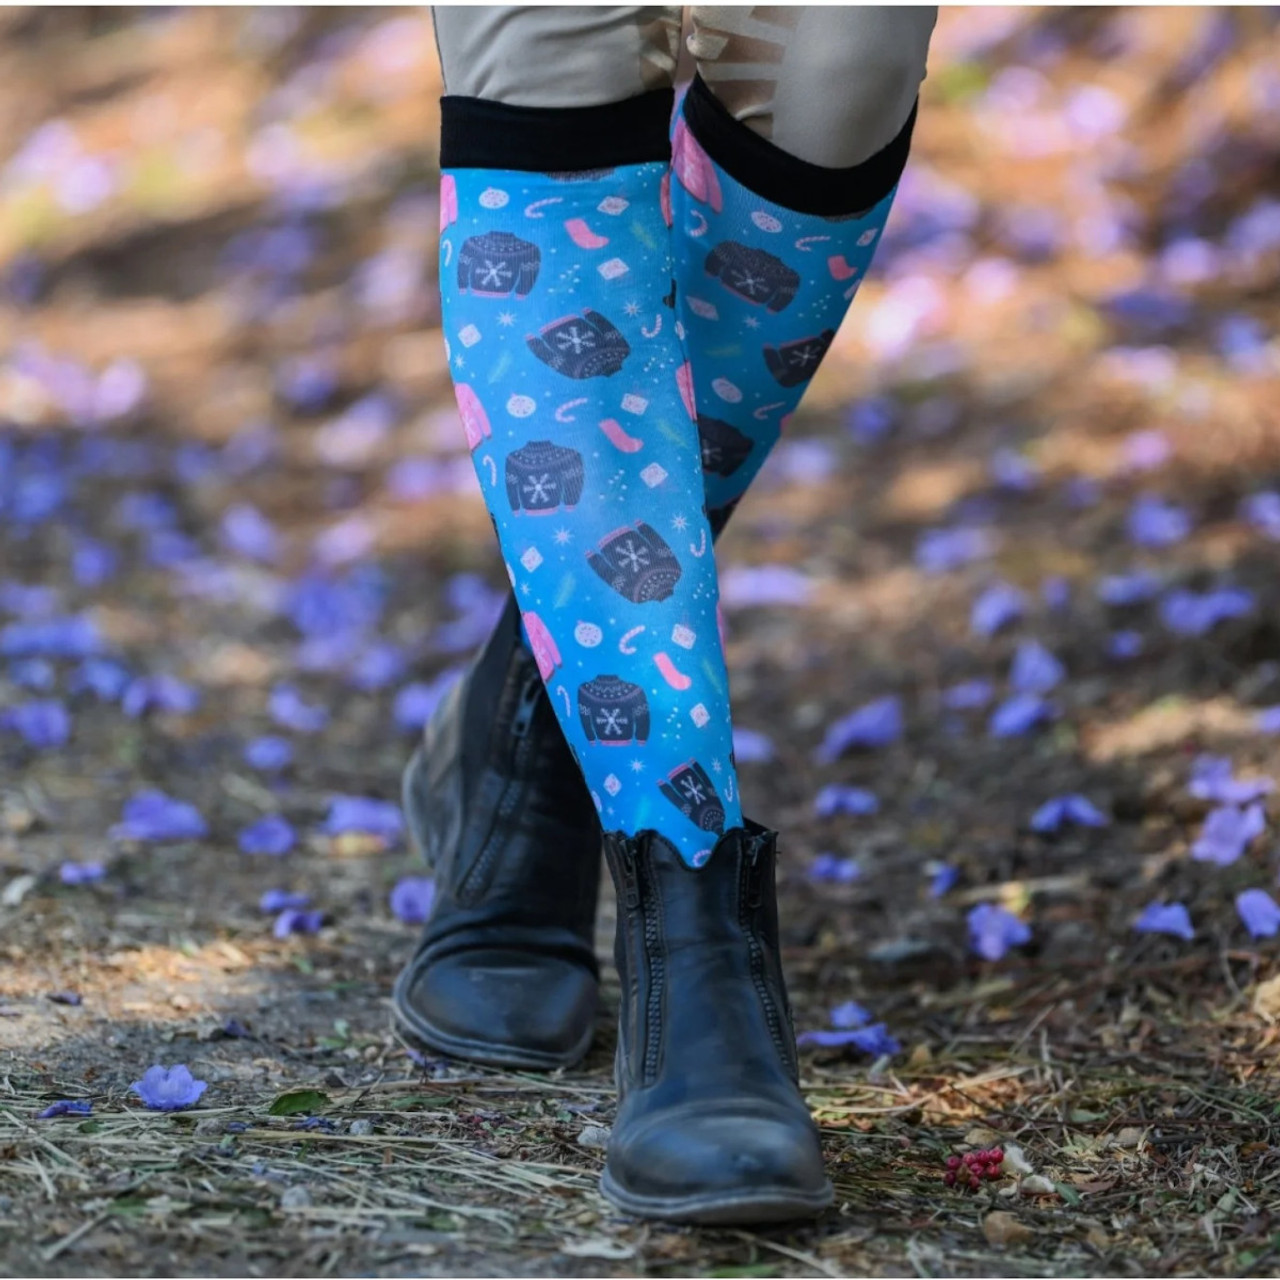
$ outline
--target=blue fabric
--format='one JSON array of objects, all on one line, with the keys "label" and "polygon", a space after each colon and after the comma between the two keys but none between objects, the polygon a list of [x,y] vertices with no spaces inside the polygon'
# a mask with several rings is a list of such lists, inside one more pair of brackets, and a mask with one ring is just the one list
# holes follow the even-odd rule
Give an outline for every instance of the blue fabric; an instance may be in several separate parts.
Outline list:
[{"label": "blue fabric", "polygon": [[534,655],[607,830],[662,832],[692,865],[704,860],[720,832],[741,824],[714,560],[690,381],[671,304],[671,238],[663,210],[667,167],[654,163],[570,175],[459,169],[442,178],[441,283],[444,333],[464,428]]},{"label": "blue fabric", "polygon": [[678,297],[685,344],[693,371],[709,513],[717,528],[746,490],[780,436],[827,351],[873,257],[897,188],[867,211],[841,219],[798,213],[759,197],[710,160],[679,112],[674,126],[671,195]]}]

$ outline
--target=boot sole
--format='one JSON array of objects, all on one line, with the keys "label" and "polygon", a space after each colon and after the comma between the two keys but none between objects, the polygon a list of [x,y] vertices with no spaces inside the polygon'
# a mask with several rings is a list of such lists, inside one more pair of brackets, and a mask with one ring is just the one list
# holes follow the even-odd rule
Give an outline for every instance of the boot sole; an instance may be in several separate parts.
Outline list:
[{"label": "boot sole", "polygon": [[789,1188],[745,1188],[738,1192],[719,1192],[679,1197],[658,1197],[642,1196],[626,1191],[615,1182],[606,1167],[601,1179],[601,1190],[606,1198],[625,1213],[640,1218],[705,1225],[755,1225],[793,1221],[816,1217],[834,1202],[834,1189],[829,1182],[819,1191],[805,1193]]},{"label": "boot sole", "polygon": [[412,961],[401,973],[394,986],[392,996],[393,1009],[402,1028],[431,1049],[449,1056],[482,1065],[499,1068],[548,1071],[573,1067],[585,1057],[594,1039],[594,1027],[589,1028],[578,1044],[566,1053],[558,1054],[511,1045],[473,1040],[455,1036],[434,1026],[407,1003],[407,988],[414,972]]}]

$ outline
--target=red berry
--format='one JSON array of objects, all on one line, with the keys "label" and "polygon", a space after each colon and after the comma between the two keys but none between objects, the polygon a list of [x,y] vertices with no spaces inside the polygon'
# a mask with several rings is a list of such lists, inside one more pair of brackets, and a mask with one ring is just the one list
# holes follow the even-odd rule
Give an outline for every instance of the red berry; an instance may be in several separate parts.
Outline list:
[{"label": "red berry", "polygon": [[992,1159],[997,1163],[1001,1163],[1004,1158],[1004,1153],[1001,1149],[997,1148],[992,1150]]},{"label": "red berry", "polygon": [[954,1186],[956,1181],[956,1176],[954,1172],[947,1172],[944,1177],[944,1183],[948,1186]]},{"label": "red berry", "polygon": [[953,1170],[959,1168],[962,1162],[959,1156],[952,1155],[946,1159],[946,1168]]}]

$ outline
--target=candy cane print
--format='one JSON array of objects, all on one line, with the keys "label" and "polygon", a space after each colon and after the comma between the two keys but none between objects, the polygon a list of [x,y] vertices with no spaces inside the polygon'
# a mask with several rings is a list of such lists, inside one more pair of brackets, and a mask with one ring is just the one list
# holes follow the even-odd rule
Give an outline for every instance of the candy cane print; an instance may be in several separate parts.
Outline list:
[{"label": "candy cane print", "polygon": [[689,545],[690,553],[697,558],[700,558],[706,554],[706,530],[705,528],[700,531],[700,540],[698,544],[690,543]]},{"label": "candy cane print", "polygon": [[663,318],[660,313],[655,316],[654,326],[651,330],[642,325],[641,330],[642,336],[648,339],[653,338],[659,335],[662,328]]},{"label": "candy cane print", "polygon": [[635,646],[630,644],[631,640],[646,630],[644,624],[633,628],[628,631],[620,638],[618,647],[620,652],[629,656],[636,653]]},{"label": "candy cane print", "polygon": [[726,781],[725,785],[726,797],[727,801],[732,802],[734,798],[735,792],[734,784],[732,775],[730,775]]},{"label": "candy cane print", "polygon": [[606,418],[599,423],[600,428],[610,442],[619,450],[628,454],[638,452],[643,446],[643,441],[628,434],[616,420],[611,418]]},{"label": "candy cane print", "polygon": [[563,696],[566,715],[567,718],[572,719],[572,705],[570,696],[563,683],[556,686],[556,691],[557,696]]},{"label": "candy cane print", "polygon": [[489,468],[489,477],[491,486],[497,486],[497,472],[496,463],[492,455],[485,455],[482,461]]},{"label": "candy cane print", "polygon": [[678,691],[688,690],[692,683],[692,679],[679,671],[665,651],[654,655],[654,661],[663,677],[670,686]]},{"label": "candy cane print", "polygon": [[687,234],[693,238],[699,238],[706,234],[708,229],[708,221],[700,211],[696,210],[690,210],[690,215],[698,220],[698,224],[687,229]]},{"label": "candy cane print", "polygon": [[802,252],[807,252],[812,251],[808,248],[810,244],[829,241],[832,237],[824,235],[818,235],[816,236],[807,236],[799,238],[795,243],[795,248]]},{"label": "candy cane print", "polygon": [[536,201],[525,207],[524,214],[525,217],[533,219],[540,219],[545,216],[540,210],[547,206],[557,204],[562,202],[564,198],[558,197],[553,197]]},{"label": "candy cane print", "polygon": [[452,256],[452,242],[446,239],[441,242],[441,251],[443,255],[443,264],[446,268],[450,265]]},{"label": "candy cane print", "polygon": [[753,411],[753,417],[757,420],[763,420],[769,413],[778,408],[782,408],[786,407],[786,402],[775,402],[758,408]]},{"label": "candy cane print", "polygon": [[581,397],[566,402],[557,408],[554,413],[555,420],[559,423],[567,424],[575,421],[575,417],[567,411],[588,402],[586,397]]}]

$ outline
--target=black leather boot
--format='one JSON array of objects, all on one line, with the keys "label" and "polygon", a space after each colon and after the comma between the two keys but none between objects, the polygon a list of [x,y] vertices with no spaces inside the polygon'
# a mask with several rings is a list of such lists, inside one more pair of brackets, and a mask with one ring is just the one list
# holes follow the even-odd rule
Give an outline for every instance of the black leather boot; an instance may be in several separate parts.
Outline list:
[{"label": "black leather boot", "polygon": [[694,870],[657,832],[606,833],[603,845],[618,894],[616,958],[622,989],[616,1067],[619,1101],[602,1182],[603,1193],[619,1208],[636,1216],[693,1222],[754,1224],[813,1216],[830,1204],[834,1193],[825,1175],[817,1130],[799,1090],[795,1037],[780,963],[774,874],[776,834],[749,821],[721,836],[705,866]]},{"label": "black leather boot", "polygon": [[599,990],[593,932],[599,883],[601,829],[594,804],[560,728],[534,659],[520,643],[518,610],[513,596],[496,630],[479,657],[424,727],[424,740],[404,772],[403,801],[409,832],[435,873],[436,899],[417,951],[394,985],[393,1005],[402,1025],[433,1049],[478,1063],[545,1070],[574,1064],[587,1052],[592,1037]]}]

